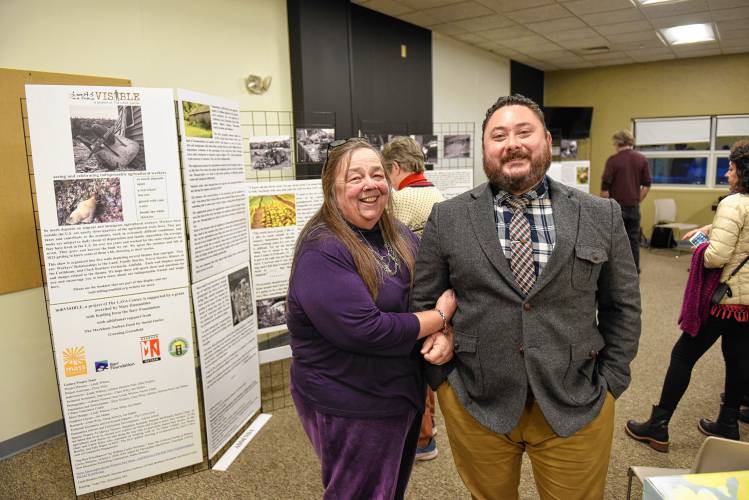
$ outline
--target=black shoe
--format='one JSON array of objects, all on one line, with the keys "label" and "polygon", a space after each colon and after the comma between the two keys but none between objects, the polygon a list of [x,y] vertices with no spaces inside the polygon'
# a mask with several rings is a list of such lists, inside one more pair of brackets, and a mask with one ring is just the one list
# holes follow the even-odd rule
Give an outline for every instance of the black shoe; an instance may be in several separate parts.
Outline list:
[{"label": "black shoe", "polygon": [[673,412],[668,410],[663,409],[657,406],[653,406],[650,419],[644,422],[640,423],[633,420],[628,421],[625,427],[625,432],[634,439],[640,441],[645,442],[652,448],[657,451],[667,453],[669,445],[668,424]]},{"label": "black shoe", "polygon": [[740,440],[738,424],[739,411],[738,409],[721,406],[720,412],[717,421],[714,422],[708,419],[699,419],[698,427],[701,432],[709,436],[715,436],[735,440]]}]

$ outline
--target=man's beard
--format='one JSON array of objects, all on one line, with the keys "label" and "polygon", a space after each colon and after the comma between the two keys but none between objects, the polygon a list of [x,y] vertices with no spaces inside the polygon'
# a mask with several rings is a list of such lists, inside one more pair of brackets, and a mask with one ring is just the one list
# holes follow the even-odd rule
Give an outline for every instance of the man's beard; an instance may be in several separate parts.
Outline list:
[{"label": "man's beard", "polygon": [[[524,193],[540,182],[543,177],[550,166],[551,160],[550,148],[546,147],[540,155],[534,158],[522,149],[516,150],[512,153],[504,155],[501,159],[491,158],[487,158],[485,151],[483,155],[483,165],[485,173],[490,182],[504,191],[512,193]],[[518,159],[528,159],[529,157],[531,161],[529,175],[513,177],[502,171],[502,164]]]}]

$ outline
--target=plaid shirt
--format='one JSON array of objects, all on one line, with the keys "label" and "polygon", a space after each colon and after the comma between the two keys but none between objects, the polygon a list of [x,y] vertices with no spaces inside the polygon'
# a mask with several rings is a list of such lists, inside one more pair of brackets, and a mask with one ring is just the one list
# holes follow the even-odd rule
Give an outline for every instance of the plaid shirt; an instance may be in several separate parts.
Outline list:
[{"label": "plaid shirt", "polygon": [[[530,199],[525,215],[530,224],[533,252],[534,265],[536,276],[539,276],[553,251],[556,239],[552,208],[545,176],[542,181],[521,197]],[[496,193],[493,200],[495,221],[500,245],[507,260],[511,257],[509,229],[509,224],[513,214],[505,200],[515,196],[500,189]]]}]

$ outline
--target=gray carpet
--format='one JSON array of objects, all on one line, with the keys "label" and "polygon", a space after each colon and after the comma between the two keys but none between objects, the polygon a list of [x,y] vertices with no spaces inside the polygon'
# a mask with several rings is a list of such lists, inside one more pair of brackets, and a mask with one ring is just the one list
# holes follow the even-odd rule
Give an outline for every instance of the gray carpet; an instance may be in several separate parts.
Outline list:
[{"label": "gray carpet", "polygon": [[[691,385],[674,417],[670,428],[672,444],[670,454],[661,454],[626,437],[622,429],[627,419],[647,419],[651,405],[657,402],[672,346],[679,334],[676,324],[690,257],[685,255],[677,259],[670,251],[642,252],[643,331],[638,355],[633,364],[633,381],[628,391],[617,401],[615,435],[606,491],[606,499],[623,499],[626,493],[626,471],[629,464],[674,467],[689,467],[703,439],[695,424],[700,417],[717,415],[724,374],[723,364],[718,343],[711,349],[695,368]],[[129,499],[245,498],[273,499],[320,498],[322,490],[319,477],[319,466],[292,408],[275,411],[269,423],[247,447],[227,472],[202,471],[175,479],[153,483],[124,493],[118,498]],[[65,441],[58,438],[0,463],[0,499],[51,498],[72,498],[74,494]],[[439,413],[437,438],[440,454],[435,460],[416,464],[407,496],[412,499],[461,499],[470,497],[457,475],[450,454],[446,433]],[[521,482],[521,499],[537,498],[530,464],[525,461]]]}]

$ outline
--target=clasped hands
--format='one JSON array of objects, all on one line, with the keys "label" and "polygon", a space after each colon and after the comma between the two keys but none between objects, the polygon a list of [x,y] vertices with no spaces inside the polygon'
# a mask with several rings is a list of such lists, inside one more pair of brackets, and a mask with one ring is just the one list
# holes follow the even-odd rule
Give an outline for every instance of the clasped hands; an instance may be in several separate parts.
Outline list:
[{"label": "clasped hands", "polygon": [[444,331],[440,330],[426,337],[420,352],[426,361],[435,365],[441,365],[446,363],[452,359],[454,350],[453,339],[453,330],[451,322],[452,317],[457,307],[457,301],[452,288],[444,291],[435,305],[435,309],[443,312],[446,322]]}]

